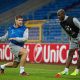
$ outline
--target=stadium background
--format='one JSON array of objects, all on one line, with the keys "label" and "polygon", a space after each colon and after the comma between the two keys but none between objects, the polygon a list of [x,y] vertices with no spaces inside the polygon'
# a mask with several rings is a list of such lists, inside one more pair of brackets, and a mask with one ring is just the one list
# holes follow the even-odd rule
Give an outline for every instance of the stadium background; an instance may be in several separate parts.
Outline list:
[{"label": "stadium background", "polygon": [[[68,37],[65,33],[61,28],[58,20],[57,17],[56,13],[58,9],[62,9],[61,8],[65,10],[67,15],[77,17],[80,21],[80,0],[0,0],[0,36],[3,36],[6,32],[9,26],[14,23],[14,17],[17,15],[23,15],[23,16],[25,20],[25,24],[29,29],[29,38],[26,45],[27,49],[28,50],[32,51],[30,55],[27,57],[27,61],[29,61],[31,63],[55,63],[60,64],[58,63],[65,64],[69,47],[69,42]],[[5,44],[8,42],[2,43],[1,41],[0,46],[0,61],[5,60],[11,60],[13,59],[13,55],[10,53],[8,44]],[[77,56],[77,52],[75,52],[74,58],[72,62],[74,64],[76,64]],[[34,66],[36,64],[28,64],[28,67],[32,66],[36,69],[36,66],[40,66],[38,67],[41,68],[42,64],[37,64],[39,65]],[[52,70],[49,69],[53,67],[55,69],[52,65],[48,66],[49,64],[46,66],[49,67],[47,71],[47,73]],[[38,52],[39,50],[37,49],[42,49],[40,53],[39,55]],[[56,80],[55,78],[53,79],[52,78],[48,80]],[[69,77],[68,77],[69,80],[74,79]],[[62,70],[60,69],[64,66],[61,66],[59,70]],[[63,79],[63,78],[60,80],[64,80],[67,78]],[[38,80],[39,80],[39,78],[35,79]],[[43,78],[41,79],[45,79],[47,78]],[[18,79],[14,79],[12,80],[16,80]],[[52,73],[55,74],[56,72]],[[38,55],[36,56],[35,55],[37,54]],[[57,66],[56,66],[57,68],[59,67]],[[6,76],[5,76],[6,78],[8,77]],[[34,55],[35,57],[35,58],[34,59]],[[32,79],[35,80],[34,78]],[[44,73],[46,73],[45,71]],[[37,73],[35,74],[37,75]],[[30,78],[28,79],[30,80]],[[25,78],[24,80],[26,80]],[[34,73],[34,70],[33,71]]]},{"label": "stadium background", "polygon": [[[66,14],[71,15],[69,16],[74,16],[78,18],[80,17],[79,11],[80,9],[79,10],[80,6],[80,0],[33,0],[35,1],[31,0],[0,0],[0,36],[4,35],[4,33],[5,33],[7,29],[10,24],[13,24],[14,20],[14,18],[15,16],[20,14],[24,16],[26,22],[26,20],[45,20],[47,21],[41,23],[40,21],[40,24],[44,24],[40,26],[42,26],[43,27],[39,30],[41,30],[41,34],[40,36],[42,37],[39,37],[38,28],[34,28],[36,27],[30,29],[29,40],[35,40],[41,39],[41,41],[39,40],[39,42],[44,43],[66,43],[68,42],[68,38],[64,32],[62,30],[58,22],[57,16],[56,15],[56,11],[59,9],[63,8],[66,12]],[[35,29],[36,33],[35,35],[34,31]],[[38,22],[36,22],[37,23],[38,25]],[[34,24],[33,26],[35,26]]]}]

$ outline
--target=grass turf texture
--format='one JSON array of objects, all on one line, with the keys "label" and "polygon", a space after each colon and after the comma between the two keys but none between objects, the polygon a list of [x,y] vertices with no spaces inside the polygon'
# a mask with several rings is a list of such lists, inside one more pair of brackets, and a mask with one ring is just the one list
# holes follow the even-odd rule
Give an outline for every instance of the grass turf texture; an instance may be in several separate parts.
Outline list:
[{"label": "grass turf texture", "polygon": [[[80,80],[80,75],[76,76],[72,76],[68,75],[69,76],[64,75],[59,78],[57,78],[56,79],[55,74],[63,70],[65,66],[66,65],[61,65],[47,64],[28,64],[30,63],[26,64],[25,71],[31,74],[29,75],[31,76],[20,76],[19,73],[19,67],[17,68],[6,68],[5,70],[5,74],[1,75],[0,76],[0,80]],[[71,66],[70,69],[70,74],[75,68],[75,66]],[[2,64],[1,62],[0,64]]]}]

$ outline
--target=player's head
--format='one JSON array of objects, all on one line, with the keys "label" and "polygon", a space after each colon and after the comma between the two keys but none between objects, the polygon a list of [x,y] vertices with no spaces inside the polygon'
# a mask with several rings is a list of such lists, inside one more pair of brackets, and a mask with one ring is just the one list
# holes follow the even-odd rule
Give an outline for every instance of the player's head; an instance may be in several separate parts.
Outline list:
[{"label": "player's head", "polygon": [[15,17],[15,25],[18,26],[18,27],[23,25],[23,17],[20,15],[19,15]]},{"label": "player's head", "polygon": [[59,9],[57,12],[57,15],[60,21],[63,21],[65,17],[65,11],[63,9]]}]

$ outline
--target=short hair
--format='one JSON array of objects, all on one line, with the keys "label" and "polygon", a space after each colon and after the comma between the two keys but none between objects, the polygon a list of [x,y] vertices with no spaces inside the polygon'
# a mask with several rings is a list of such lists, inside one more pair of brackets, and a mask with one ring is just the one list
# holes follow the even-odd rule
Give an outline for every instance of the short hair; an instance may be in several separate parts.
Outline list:
[{"label": "short hair", "polygon": [[65,13],[64,9],[59,9],[57,12],[57,14],[61,12],[65,14]]},{"label": "short hair", "polygon": [[22,17],[24,16],[18,15],[14,18],[17,20],[20,18],[24,18]]}]

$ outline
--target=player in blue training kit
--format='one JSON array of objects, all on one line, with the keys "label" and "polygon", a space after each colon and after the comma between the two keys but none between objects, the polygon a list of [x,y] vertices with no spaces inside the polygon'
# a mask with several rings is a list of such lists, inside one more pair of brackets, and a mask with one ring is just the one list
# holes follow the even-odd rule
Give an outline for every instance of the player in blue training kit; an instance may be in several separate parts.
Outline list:
[{"label": "player in blue training kit", "polygon": [[24,71],[24,66],[26,61],[27,51],[25,48],[23,48],[25,42],[28,38],[28,28],[23,25],[23,17],[19,15],[20,16],[16,16],[15,19],[15,24],[9,27],[7,32],[4,36],[0,37],[0,41],[2,41],[9,40],[9,44],[11,52],[12,53],[14,54],[14,61],[13,62],[9,62],[5,64],[1,65],[0,66],[0,74],[3,74],[4,72],[5,67],[11,67],[16,68],[20,63],[20,75],[27,75],[29,74]]}]

